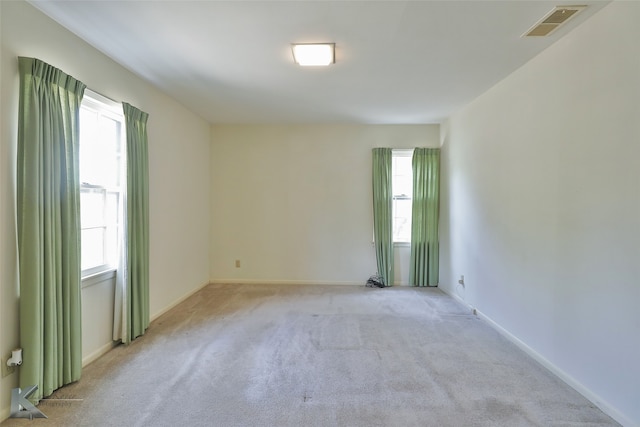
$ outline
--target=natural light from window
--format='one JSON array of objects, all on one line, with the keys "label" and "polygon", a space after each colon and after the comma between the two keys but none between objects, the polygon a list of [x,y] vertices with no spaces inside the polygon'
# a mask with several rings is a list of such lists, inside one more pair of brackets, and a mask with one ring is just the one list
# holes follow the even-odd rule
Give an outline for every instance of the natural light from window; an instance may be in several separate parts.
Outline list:
[{"label": "natural light from window", "polygon": [[94,274],[104,270],[115,268],[117,262],[120,209],[121,205],[121,185],[123,173],[122,148],[124,125],[124,119],[121,105],[92,93],[85,93],[80,110],[80,172],[81,194],[81,261],[83,276]]},{"label": "natural light from window", "polygon": [[393,204],[393,241],[396,243],[409,243],[411,239],[412,194],[413,190],[412,163],[412,158],[413,150],[392,150],[392,182]]}]

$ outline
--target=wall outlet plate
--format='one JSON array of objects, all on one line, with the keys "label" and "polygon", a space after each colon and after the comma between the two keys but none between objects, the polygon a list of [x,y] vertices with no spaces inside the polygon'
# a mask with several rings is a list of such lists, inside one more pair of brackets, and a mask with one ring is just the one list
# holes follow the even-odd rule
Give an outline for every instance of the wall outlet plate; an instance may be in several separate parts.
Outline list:
[{"label": "wall outlet plate", "polygon": [[7,362],[11,357],[12,356],[7,356],[2,358],[1,364],[2,374],[2,378],[3,378],[12,374],[16,371],[16,367],[14,366],[9,366],[8,367]]}]

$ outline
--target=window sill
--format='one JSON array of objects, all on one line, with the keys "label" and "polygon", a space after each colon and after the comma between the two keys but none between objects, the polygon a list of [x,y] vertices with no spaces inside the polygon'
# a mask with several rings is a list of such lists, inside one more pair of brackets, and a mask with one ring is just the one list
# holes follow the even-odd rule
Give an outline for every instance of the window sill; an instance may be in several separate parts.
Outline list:
[{"label": "window sill", "polygon": [[393,243],[394,247],[410,247],[411,245],[411,243],[409,242],[395,242]]},{"label": "window sill", "polygon": [[81,278],[81,288],[89,287],[110,279],[114,278],[117,270],[114,268],[109,269],[105,270],[99,272],[88,275]]}]

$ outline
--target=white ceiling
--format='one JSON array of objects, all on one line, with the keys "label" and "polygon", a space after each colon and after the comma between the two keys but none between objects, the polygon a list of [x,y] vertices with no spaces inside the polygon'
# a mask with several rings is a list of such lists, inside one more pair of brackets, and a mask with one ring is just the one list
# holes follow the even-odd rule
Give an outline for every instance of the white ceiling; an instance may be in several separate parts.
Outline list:
[{"label": "white ceiling", "polygon": [[[186,1],[91,1],[29,0],[33,5],[113,59],[155,85],[212,123],[379,123],[388,124],[437,123],[478,96],[563,36],[605,5],[608,1],[579,1],[590,6],[551,36],[542,38],[521,38],[522,34],[557,5],[575,4],[575,1],[452,1],[269,1]],[[290,47],[291,42],[336,42],[336,64],[325,68],[302,68],[293,63]]]}]

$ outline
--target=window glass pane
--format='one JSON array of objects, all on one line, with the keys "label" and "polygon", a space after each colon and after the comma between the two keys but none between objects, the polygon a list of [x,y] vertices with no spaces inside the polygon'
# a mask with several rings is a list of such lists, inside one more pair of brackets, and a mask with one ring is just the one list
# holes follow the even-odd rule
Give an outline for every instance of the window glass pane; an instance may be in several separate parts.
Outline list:
[{"label": "window glass pane", "polygon": [[120,170],[120,132],[121,123],[111,118],[103,116],[86,109],[81,109],[80,138],[80,172],[81,182],[108,187],[115,187],[119,186]]},{"label": "window glass pane", "polygon": [[110,226],[114,226],[118,224],[119,195],[119,193],[115,192],[107,192],[106,195],[106,204],[104,208],[106,224]]},{"label": "window glass pane", "polygon": [[105,206],[104,191],[96,190],[83,190],[81,193],[81,229],[100,226],[105,226]]},{"label": "window glass pane", "polygon": [[108,229],[107,227],[105,253],[106,259],[108,264],[117,264],[118,238],[118,221],[119,199],[120,201],[119,193],[111,192],[106,194],[106,203],[105,212]]},{"label": "window glass pane", "polygon": [[91,160],[91,152],[89,144],[96,139],[97,132],[98,118],[97,112],[84,108],[80,108],[80,122],[79,126],[80,132],[80,148],[79,152],[80,172],[80,182],[89,182],[94,181],[91,174],[92,168],[88,166]]},{"label": "window glass pane", "polygon": [[117,265],[118,243],[118,231],[117,227],[110,227],[105,230],[105,244],[104,251],[105,264],[113,265]]},{"label": "window glass pane", "polygon": [[401,242],[409,242],[411,237],[411,217],[412,203],[411,199],[407,199],[403,200],[394,200],[394,221],[393,225],[394,241]]},{"label": "window glass pane", "polygon": [[114,187],[119,185],[119,180],[120,170],[119,165],[120,127],[120,123],[110,118],[104,116],[100,118],[100,124],[99,128],[101,137],[100,142],[100,147],[96,151],[102,152],[102,163],[99,171],[100,175],[99,177],[101,185],[106,186]]},{"label": "window glass pane", "polygon": [[105,264],[105,252],[104,248],[105,240],[105,228],[93,228],[91,229],[86,229],[81,231],[82,244],[81,253],[81,267],[83,270]]},{"label": "window glass pane", "polygon": [[408,196],[410,199],[412,192],[412,172],[411,157],[404,156],[394,158],[393,179],[393,191],[394,195],[401,195]]},{"label": "window glass pane", "polygon": [[392,156],[392,179],[393,201],[393,238],[394,242],[410,242],[411,233],[412,197],[413,176],[412,175],[412,159],[410,150],[409,151],[394,152]]},{"label": "window glass pane", "polygon": [[124,118],[117,111],[117,106],[85,93],[80,110],[80,180],[83,185],[81,189],[81,242],[82,246],[81,263],[83,271],[102,266],[115,266],[117,263],[119,231],[118,216],[121,202],[120,183],[123,170],[121,151],[123,142]]}]

